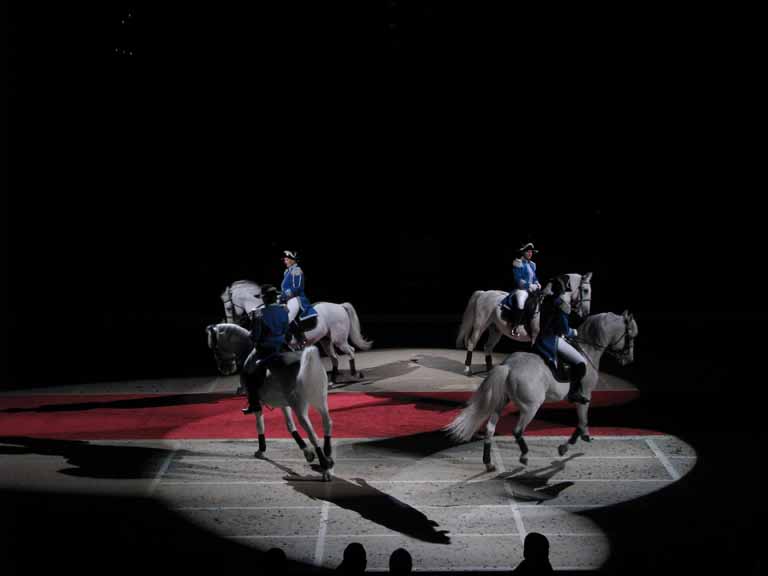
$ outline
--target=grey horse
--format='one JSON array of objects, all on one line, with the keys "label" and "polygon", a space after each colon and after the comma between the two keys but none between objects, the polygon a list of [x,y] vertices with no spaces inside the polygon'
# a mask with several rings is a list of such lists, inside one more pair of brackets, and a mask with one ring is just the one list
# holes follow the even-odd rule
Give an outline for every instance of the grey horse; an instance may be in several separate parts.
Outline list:
[{"label": "grey horse", "polygon": [[[501,316],[501,301],[510,293],[497,290],[477,290],[472,295],[465,309],[456,342],[456,348],[463,348],[467,351],[465,363],[465,374],[470,376],[473,351],[483,333],[488,332],[488,337],[484,347],[486,368],[490,371],[492,367],[492,351],[503,336],[522,342],[534,342],[539,334],[538,311],[534,315],[531,324],[533,334],[529,334],[524,328],[519,335],[513,335],[508,324]],[[571,273],[563,275],[569,277],[570,290],[563,295],[570,303],[573,310],[581,319],[589,315],[591,307],[591,284],[592,272],[583,274]],[[551,293],[551,281],[542,288],[542,296]]]},{"label": "grey horse", "polygon": [[[445,429],[455,441],[469,441],[487,419],[483,461],[490,472],[494,469],[490,462],[491,443],[498,420],[510,399],[519,407],[519,417],[513,432],[521,452],[520,462],[526,465],[528,448],[523,437],[524,431],[544,402],[562,401],[568,395],[569,383],[556,380],[542,358],[534,353],[516,352],[507,357],[503,363],[493,368],[469,400],[467,406]],[[638,333],[637,323],[629,311],[622,314],[604,313],[589,316],[578,329],[579,336],[572,340],[581,350],[587,361],[587,371],[582,380],[582,391],[589,400],[598,382],[599,363],[603,353],[614,354],[622,366],[634,360],[634,340]],[[585,441],[590,441],[587,422],[589,404],[577,404],[578,425],[567,443],[557,447],[561,457],[580,438]]]},{"label": "grey horse", "polygon": [[[283,412],[287,428],[303,452],[307,461],[312,462],[316,454],[320,462],[323,480],[328,481],[332,479],[333,465],[331,439],[332,425],[327,402],[328,379],[316,346],[309,346],[299,353],[289,353],[296,357],[300,356],[300,361],[290,364],[280,372],[270,373],[259,390],[259,398],[270,406],[280,407]],[[208,346],[213,352],[220,374],[229,375],[240,372],[241,380],[246,376],[242,373],[242,366],[253,347],[248,330],[236,324],[223,323],[207,326]],[[321,413],[325,437],[322,450],[308,414],[310,404]],[[264,417],[261,411],[256,411],[256,415],[259,449],[253,456],[262,458],[266,449]],[[299,434],[292,417],[292,410],[307,434],[314,449],[308,448]]]}]

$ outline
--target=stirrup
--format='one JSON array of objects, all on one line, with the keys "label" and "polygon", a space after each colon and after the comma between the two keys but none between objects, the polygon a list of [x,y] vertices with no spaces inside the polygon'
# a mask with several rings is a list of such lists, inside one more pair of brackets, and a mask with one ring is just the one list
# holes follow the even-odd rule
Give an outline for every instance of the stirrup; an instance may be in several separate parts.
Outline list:
[{"label": "stirrup", "polygon": [[571,392],[567,395],[567,399],[572,403],[587,404],[589,403],[589,399],[584,396],[581,392],[575,391]]}]

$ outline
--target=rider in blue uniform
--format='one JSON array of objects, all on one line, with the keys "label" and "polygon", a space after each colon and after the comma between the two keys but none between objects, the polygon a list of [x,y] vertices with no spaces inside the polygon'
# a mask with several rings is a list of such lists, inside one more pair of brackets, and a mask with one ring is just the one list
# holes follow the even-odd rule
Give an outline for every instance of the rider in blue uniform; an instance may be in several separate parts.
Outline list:
[{"label": "rider in blue uniform", "polygon": [[280,359],[280,354],[286,343],[286,336],[289,324],[287,311],[284,306],[278,303],[278,291],[276,287],[266,284],[262,289],[263,308],[257,309],[254,313],[251,336],[254,347],[244,363],[243,370],[247,376],[245,381],[248,397],[248,405],[242,412],[246,414],[261,410],[258,392],[266,376],[267,369]]},{"label": "rider in blue uniform", "polygon": [[541,289],[536,273],[536,264],[532,261],[533,255],[537,251],[532,243],[527,243],[518,250],[518,257],[513,261],[514,289],[501,303],[509,319],[509,323],[515,336],[519,335],[519,328],[524,319],[525,303],[529,294]]},{"label": "rider in blue uniform", "polygon": [[570,388],[567,398],[572,402],[585,404],[590,401],[581,392],[581,381],[586,373],[586,361],[583,355],[564,339],[564,336],[571,337],[577,336],[577,331],[569,326],[568,317],[570,313],[570,305],[562,296],[564,292],[570,291],[568,276],[558,276],[552,280],[552,294],[546,297],[541,305],[541,331],[533,347],[534,351],[538,353],[557,371],[558,359],[564,360],[571,364],[570,379]]},{"label": "rider in blue uniform", "polygon": [[289,321],[293,323],[293,329],[297,334],[300,341],[304,340],[304,326],[309,326],[318,315],[304,292],[305,284],[303,271],[297,264],[298,257],[295,251],[285,250],[283,260],[286,267],[281,287],[282,293],[282,299],[288,307]]}]

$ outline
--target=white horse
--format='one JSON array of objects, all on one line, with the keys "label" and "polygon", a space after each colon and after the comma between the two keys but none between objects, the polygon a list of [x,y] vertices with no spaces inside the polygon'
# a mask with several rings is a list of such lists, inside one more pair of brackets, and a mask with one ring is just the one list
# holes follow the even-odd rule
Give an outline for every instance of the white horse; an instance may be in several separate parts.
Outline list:
[{"label": "white horse", "polygon": [[[359,378],[363,378],[363,373],[358,371],[355,364],[355,346],[364,351],[371,348],[372,342],[365,339],[362,335],[358,316],[352,304],[347,302],[340,304],[321,302],[313,305],[318,314],[316,327],[304,333],[308,344],[319,343],[330,358],[332,363],[331,382],[336,382],[339,371],[339,357],[337,350],[349,356],[350,374]],[[260,285],[246,280],[240,280],[225,289],[221,296],[224,306],[227,323],[246,324],[249,315],[263,304]]]},{"label": "white horse", "polygon": [[264,305],[261,296],[261,286],[248,280],[238,280],[231,285],[226,287],[220,296],[224,306],[226,323],[236,323],[242,325],[249,321],[250,315],[257,309]]},{"label": "white horse", "polygon": [[[472,374],[471,367],[473,350],[484,332],[488,329],[488,337],[484,346],[486,367],[490,371],[492,367],[492,352],[503,335],[520,342],[534,342],[538,336],[539,326],[539,318],[538,307],[531,320],[532,334],[528,334],[527,329],[523,328],[518,335],[513,335],[510,326],[501,316],[501,301],[510,293],[497,290],[477,290],[472,295],[465,309],[455,347],[466,349],[465,372],[468,376]],[[569,279],[571,289],[563,295],[570,303],[573,311],[581,318],[588,316],[591,308],[591,272],[582,275],[573,273],[565,274]],[[551,294],[551,280],[541,291],[541,296]]]},{"label": "white horse", "polygon": [[[520,462],[526,465],[528,449],[522,434],[543,403],[563,400],[569,392],[570,383],[556,380],[550,369],[539,355],[527,352],[517,352],[508,356],[503,363],[493,368],[471,397],[466,408],[445,428],[453,439],[460,441],[469,441],[485,420],[487,420],[483,460],[488,471],[494,470],[490,460],[491,443],[498,420],[510,399],[519,407],[519,417],[513,433],[521,451]],[[582,381],[582,391],[589,400],[598,380],[599,363],[604,351],[614,355],[623,366],[633,361],[634,340],[638,332],[637,323],[629,312],[625,311],[622,315],[603,313],[588,317],[578,329],[579,336],[573,340],[587,359],[587,369]],[[580,438],[587,442],[591,441],[587,426],[588,404],[577,404],[578,425],[567,443],[557,447],[561,457]]]},{"label": "white horse", "polygon": [[[302,352],[288,353],[287,355],[300,356],[300,362],[289,363],[284,369],[267,372],[267,377],[259,389],[259,397],[264,403],[281,408],[289,431],[309,462],[313,461],[316,453],[319,460],[324,481],[329,481],[333,474],[332,447],[331,443],[332,423],[329,413],[327,401],[328,380],[316,346],[308,346]],[[249,332],[239,325],[228,323],[207,326],[208,346],[213,351],[219,373],[230,375],[240,371],[241,382],[245,376],[242,372],[242,366],[253,347]],[[324,432],[324,445],[322,449],[308,415],[309,405],[314,406],[321,414]],[[256,418],[259,448],[253,456],[262,458],[266,450],[265,429],[263,413],[257,410]],[[308,448],[298,432],[292,417],[292,410],[296,414],[314,449]]]}]

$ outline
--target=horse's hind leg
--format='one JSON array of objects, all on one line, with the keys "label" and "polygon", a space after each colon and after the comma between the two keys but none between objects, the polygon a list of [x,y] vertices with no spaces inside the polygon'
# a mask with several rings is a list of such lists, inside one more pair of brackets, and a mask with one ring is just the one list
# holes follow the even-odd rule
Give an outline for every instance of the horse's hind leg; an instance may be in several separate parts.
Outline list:
[{"label": "horse's hind leg", "polygon": [[484,440],[483,453],[483,462],[485,465],[488,472],[496,471],[496,466],[492,464],[491,455],[492,442],[496,427],[501,414],[501,411],[494,413],[490,416],[486,426],[486,435]]},{"label": "horse's hind leg", "polygon": [[296,413],[300,423],[306,432],[314,448],[323,471],[322,476],[324,481],[330,481],[332,477],[334,463],[332,458],[326,455],[324,451],[320,448],[318,440],[308,416],[308,405],[306,404],[297,409]]},{"label": "horse's hind leg", "polygon": [[350,373],[352,377],[362,378],[363,376],[362,372],[358,372],[355,365],[355,352],[354,347],[345,342],[340,343],[336,346],[345,354],[349,356]]},{"label": "horse's hind leg", "polygon": [[471,368],[473,351],[478,341],[486,328],[486,322],[478,322],[476,318],[476,321],[472,328],[470,335],[467,339],[466,344],[467,352],[465,362],[465,367],[464,374],[471,377],[472,373]]},{"label": "horse's hind leg", "polygon": [[287,428],[289,432],[296,442],[297,444],[304,454],[306,460],[310,463],[314,460],[315,456],[313,450],[309,448],[301,437],[296,427],[292,417],[290,407],[286,406],[281,408],[283,412]]},{"label": "horse's hind leg", "polygon": [[498,343],[502,336],[501,331],[497,328],[495,324],[490,324],[488,337],[484,347],[486,368],[489,373],[493,366],[492,354],[493,350]]},{"label": "horse's hind leg", "polygon": [[567,452],[569,448],[569,445],[575,445],[579,438],[586,442],[591,442],[592,438],[589,434],[587,423],[588,409],[588,405],[580,404],[576,407],[579,423],[569,439],[567,443],[558,446],[558,452],[560,456],[564,456]]},{"label": "horse's hind leg", "polygon": [[332,421],[329,412],[327,404],[319,409],[321,415],[324,432],[324,439],[323,452],[329,459],[332,455],[332,445],[331,441],[332,437]]},{"label": "horse's hind leg", "polygon": [[528,461],[528,457],[527,455],[529,451],[527,444],[523,436],[525,430],[537,412],[540,404],[532,408],[521,404],[518,420],[513,433],[521,452],[519,460],[522,465],[527,465]]},{"label": "horse's hind leg", "polygon": [[330,337],[319,340],[326,354],[330,358],[332,365],[332,369],[329,380],[331,384],[335,384],[337,377],[338,379],[339,365],[339,359]]}]

